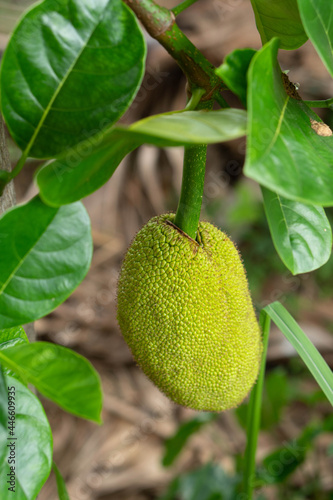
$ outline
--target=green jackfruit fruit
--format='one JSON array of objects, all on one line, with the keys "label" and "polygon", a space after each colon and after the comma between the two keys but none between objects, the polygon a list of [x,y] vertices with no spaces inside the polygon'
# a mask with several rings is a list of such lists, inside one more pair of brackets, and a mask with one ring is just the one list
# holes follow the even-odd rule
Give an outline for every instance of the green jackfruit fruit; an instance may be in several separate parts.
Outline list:
[{"label": "green jackfruit fruit", "polygon": [[123,263],[118,284],[118,320],[123,335],[135,359],[146,375],[174,402],[197,410],[222,411],[239,405],[251,389],[258,375],[262,348],[261,334],[255,315],[242,262],[237,250],[231,240],[222,232],[208,222],[199,222],[196,242],[173,225],[174,215],[166,214],[152,219],[141,229],[130,246]]}]

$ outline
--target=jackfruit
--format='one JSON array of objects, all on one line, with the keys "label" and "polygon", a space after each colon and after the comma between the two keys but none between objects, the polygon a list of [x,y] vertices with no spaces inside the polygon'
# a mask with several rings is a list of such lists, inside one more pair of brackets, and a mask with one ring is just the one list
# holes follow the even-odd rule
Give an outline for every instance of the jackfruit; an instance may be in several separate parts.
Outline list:
[{"label": "jackfruit", "polygon": [[232,241],[222,232],[208,222],[199,222],[196,241],[192,239],[175,226],[173,213],[152,218],[138,233],[125,256],[118,283],[118,321],[123,335],[136,361],[148,378],[174,402],[196,410],[220,411],[239,406],[254,384],[258,374],[262,349],[261,333],[256,318],[242,261]]}]

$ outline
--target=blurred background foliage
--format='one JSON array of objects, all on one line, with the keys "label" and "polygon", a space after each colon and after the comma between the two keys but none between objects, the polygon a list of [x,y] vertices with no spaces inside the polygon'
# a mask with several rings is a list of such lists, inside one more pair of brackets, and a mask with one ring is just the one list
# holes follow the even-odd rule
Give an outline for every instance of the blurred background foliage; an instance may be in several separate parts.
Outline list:
[{"label": "blurred background foliage", "polygon": [[[155,214],[177,209],[182,170],[182,152],[180,148],[159,149],[143,146],[124,160],[111,180],[99,191],[84,201],[92,220],[95,251],[92,266],[87,278],[67,301],[47,317],[36,322],[37,338],[63,344],[76,350],[90,359],[101,375],[105,394],[104,425],[100,428],[64,413],[46,399],[42,399],[53,429],[56,461],[66,480],[71,500],[245,500],[237,493],[245,441],[246,403],[232,411],[219,415],[195,412],[172,404],[151,385],[135,365],[116,323],[116,283],[122,256],[137,231]],[[333,304],[332,291],[333,257],[320,269],[310,274],[292,276],[276,254],[265,217],[258,185],[242,176],[245,143],[243,139],[209,147],[202,216],[220,227],[237,243],[246,267],[254,302],[258,309],[275,300],[280,300],[294,316],[332,368],[333,364]],[[333,500],[333,424],[330,406],[300,359],[277,329],[273,328],[270,340],[258,453],[258,467],[256,480],[258,500]],[[197,3],[179,16],[179,25],[212,63],[219,66],[227,53],[236,48],[247,47],[259,48],[260,44],[249,0],[205,0]],[[121,121],[129,123],[152,114],[185,107],[185,80],[179,68],[158,44],[147,36],[148,50],[147,71],[137,98]],[[309,42],[294,52],[279,51],[282,70],[289,69],[289,78],[300,85],[299,91],[304,99],[324,99],[333,95],[332,81]],[[29,0],[0,1],[0,53],[4,50],[10,33],[22,11],[33,2]],[[32,178],[38,162],[29,160],[25,169],[16,180],[18,202],[29,199],[37,192]],[[50,477],[39,500],[53,500],[57,497],[54,477]],[[333,111],[318,110],[323,120],[333,126]],[[8,137],[13,165],[21,153]],[[231,106],[240,107],[239,100],[226,92],[226,97]],[[172,8],[178,2],[165,0],[158,2]],[[331,207],[326,212],[332,224],[333,211]]]}]

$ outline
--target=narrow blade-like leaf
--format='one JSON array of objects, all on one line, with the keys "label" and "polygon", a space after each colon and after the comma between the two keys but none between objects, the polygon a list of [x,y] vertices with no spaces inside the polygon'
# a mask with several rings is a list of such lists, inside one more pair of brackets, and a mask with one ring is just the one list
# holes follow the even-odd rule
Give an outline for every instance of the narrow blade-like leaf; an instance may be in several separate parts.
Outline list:
[{"label": "narrow blade-like leaf", "polygon": [[280,302],[275,302],[263,308],[293,346],[308,368],[332,405],[333,405],[333,374],[329,367],[319,352],[293,318],[283,306]]},{"label": "narrow blade-like leaf", "polygon": [[59,500],[70,500],[69,496],[67,491],[65,482],[55,462],[54,461],[52,467],[55,474],[57,486]]}]

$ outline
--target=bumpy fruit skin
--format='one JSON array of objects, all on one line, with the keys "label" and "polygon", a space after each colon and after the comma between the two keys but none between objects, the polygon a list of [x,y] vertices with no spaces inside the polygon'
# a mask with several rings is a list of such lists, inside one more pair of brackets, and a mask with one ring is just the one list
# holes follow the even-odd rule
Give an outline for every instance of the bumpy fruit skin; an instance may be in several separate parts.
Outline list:
[{"label": "bumpy fruit skin", "polygon": [[261,334],[255,315],[242,262],[237,250],[231,240],[222,232],[208,222],[199,222],[197,241],[190,238],[173,225],[174,215],[166,214],[151,219],[138,233],[125,256],[118,283],[118,320],[123,335],[132,352],[135,359],[146,375],[174,402],[197,410],[220,411],[238,406],[249,392],[258,375],[262,348]]}]

